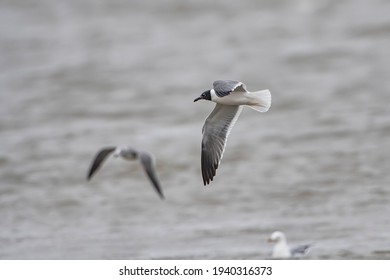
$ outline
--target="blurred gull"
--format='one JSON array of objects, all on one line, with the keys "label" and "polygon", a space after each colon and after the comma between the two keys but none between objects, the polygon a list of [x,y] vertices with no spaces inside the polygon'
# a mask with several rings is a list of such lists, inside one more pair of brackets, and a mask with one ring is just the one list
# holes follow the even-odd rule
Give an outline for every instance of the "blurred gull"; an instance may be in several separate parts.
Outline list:
[{"label": "blurred gull", "polygon": [[96,155],[92,163],[87,176],[87,180],[90,180],[94,174],[98,169],[106,158],[112,153],[114,157],[121,157],[127,160],[134,160],[139,159],[147,175],[161,199],[165,198],[164,197],[159,181],[156,174],[155,167],[155,160],[153,155],[149,153],[141,151],[136,150],[127,146],[120,147],[106,147],[101,149]]},{"label": "blurred gull", "polygon": [[202,174],[204,185],[209,184],[212,180],[221,161],[225,148],[228,136],[231,130],[238,118],[242,110],[242,105],[247,105],[253,109],[260,112],[267,112],[271,105],[271,94],[269,90],[262,90],[254,92],[250,92],[246,90],[246,86],[241,82],[226,80],[218,80],[213,83],[213,88],[202,93],[194,102],[203,99],[217,103],[214,109],[207,118],[202,129],[203,137],[202,141],[201,164]]},{"label": "blurred gull", "polygon": [[271,235],[268,240],[268,242],[275,243],[273,250],[272,257],[275,258],[283,259],[297,257],[305,255],[308,251],[310,245],[300,245],[290,248],[287,243],[287,239],[284,233],[279,231],[274,231]]}]

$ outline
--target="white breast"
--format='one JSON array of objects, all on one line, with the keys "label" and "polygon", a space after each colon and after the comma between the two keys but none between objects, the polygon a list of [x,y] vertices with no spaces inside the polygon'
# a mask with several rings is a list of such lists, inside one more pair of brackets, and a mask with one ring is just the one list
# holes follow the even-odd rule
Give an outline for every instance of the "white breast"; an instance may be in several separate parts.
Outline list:
[{"label": "white breast", "polygon": [[291,257],[291,253],[289,248],[286,242],[279,242],[274,246],[273,253],[273,257],[276,258],[289,258]]}]

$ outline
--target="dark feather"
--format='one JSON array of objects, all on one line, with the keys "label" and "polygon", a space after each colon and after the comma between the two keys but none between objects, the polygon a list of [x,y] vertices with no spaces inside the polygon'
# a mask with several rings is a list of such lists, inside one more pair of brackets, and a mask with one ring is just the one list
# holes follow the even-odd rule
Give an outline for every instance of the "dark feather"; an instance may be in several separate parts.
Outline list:
[{"label": "dark feather", "polygon": [[96,155],[92,163],[87,176],[87,180],[90,180],[95,172],[96,172],[101,165],[109,154],[111,154],[114,150],[115,152],[116,147],[106,147],[102,149],[96,154]]},{"label": "dark feather", "polygon": [[152,157],[152,156],[147,153],[143,152],[139,152],[139,158],[148,177],[152,183],[155,189],[159,195],[161,199],[164,199],[164,197],[161,186],[158,179],[156,174],[154,161]]},{"label": "dark feather", "polygon": [[242,82],[227,80],[218,80],[213,83],[213,87],[215,92],[218,97],[223,97],[228,95],[232,92],[239,89],[240,87],[241,91],[246,91],[245,88],[244,84],[240,83]]}]

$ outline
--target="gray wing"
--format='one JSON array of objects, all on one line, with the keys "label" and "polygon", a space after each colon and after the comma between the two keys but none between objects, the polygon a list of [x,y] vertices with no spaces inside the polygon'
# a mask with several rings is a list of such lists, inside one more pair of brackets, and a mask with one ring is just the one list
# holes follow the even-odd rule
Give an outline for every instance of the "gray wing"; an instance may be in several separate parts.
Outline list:
[{"label": "gray wing", "polygon": [[213,83],[213,87],[217,96],[219,97],[223,97],[230,94],[232,92],[236,90],[243,91],[244,91],[245,93],[246,89],[245,85],[241,82],[229,80],[218,80]]},{"label": "gray wing", "polygon": [[155,165],[154,158],[148,153],[144,152],[140,152],[139,154],[139,158],[148,177],[152,183],[155,189],[159,195],[161,199],[164,199],[164,197],[161,186],[157,177],[157,175],[155,169]]},{"label": "gray wing", "polygon": [[101,149],[96,155],[92,163],[87,176],[87,180],[89,180],[91,179],[93,175],[101,165],[108,155],[115,151],[116,147],[106,147],[102,149]]},{"label": "gray wing", "polygon": [[296,246],[290,249],[292,256],[299,255],[305,255],[310,247],[310,245],[300,245]]},{"label": "gray wing", "polygon": [[202,176],[204,184],[205,185],[212,181],[223,155],[225,149],[227,138],[231,130],[239,116],[242,110],[242,106],[232,106],[217,104],[206,120],[202,130],[203,134],[201,156],[201,164]]}]

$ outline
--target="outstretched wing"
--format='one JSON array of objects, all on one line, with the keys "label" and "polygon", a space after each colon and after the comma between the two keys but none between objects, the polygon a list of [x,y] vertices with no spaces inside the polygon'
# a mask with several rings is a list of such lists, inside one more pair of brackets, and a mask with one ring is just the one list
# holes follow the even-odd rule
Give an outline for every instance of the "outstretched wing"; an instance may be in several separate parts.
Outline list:
[{"label": "outstretched wing", "polygon": [[202,130],[203,134],[201,156],[201,166],[204,185],[208,184],[212,181],[218,167],[222,158],[228,136],[231,130],[239,116],[242,110],[242,106],[232,106],[217,104],[206,120]]},{"label": "outstretched wing", "polygon": [[161,186],[158,179],[155,168],[155,162],[153,156],[148,153],[144,152],[140,152],[139,154],[139,158],[144,169],[146,174],[147,174],[155,189],[159,195],[161,199],[164,199],[164,197]]},{"label": "outstretched wing", "polygon": [[241,91],[246,92],[246,88],[244,84],[241,82],[234,81],[230,80],[218,80],[213,83],[213,87],[215,92],[218,97],[223,97],[230,94],[231,92],[236,91]]},{"label": "outstretched wing", "polygon": [[115,152],[116,147],[106,147],[102,149],[96,154],[96,155],[92,163],[87,176],[87,180],[89,180],[91,179],[93,175],[101,165],[108,155],[110,155],[114,150]]}]

